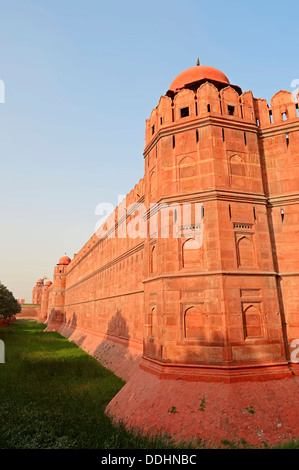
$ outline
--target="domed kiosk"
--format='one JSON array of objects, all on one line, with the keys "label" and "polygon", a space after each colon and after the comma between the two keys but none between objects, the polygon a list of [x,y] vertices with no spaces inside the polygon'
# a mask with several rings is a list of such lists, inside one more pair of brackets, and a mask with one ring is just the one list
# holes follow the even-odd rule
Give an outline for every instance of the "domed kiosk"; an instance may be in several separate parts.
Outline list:
[{"label": "domed kiosk", "polygon": [[197,88],[202,83],[208,81],[214,84],[219,90],[229,85],[233,88],[240,94],[242,93],[241,88],[235,85],[232,85],[227,77],[223,72],[218,69],[214,67],[203,65],[197,65],[184,70],[178,74],[172,82],[166,94],[170,97],[179,91],[184,88],[191,88],[189,89]]},{"label": "domed kiosk", "polygon": [[64,265],[68,265],[71,261],[71,260],[68,256],[64,255],[66,256],[61,257],[58,263],[59,266]]}]

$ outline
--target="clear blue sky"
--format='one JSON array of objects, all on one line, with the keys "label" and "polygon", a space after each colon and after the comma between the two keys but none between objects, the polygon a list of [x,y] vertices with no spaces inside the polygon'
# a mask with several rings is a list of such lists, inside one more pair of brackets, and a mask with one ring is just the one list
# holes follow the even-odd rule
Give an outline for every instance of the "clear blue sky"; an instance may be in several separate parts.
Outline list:
[{"label": "clear blue sky", "polygon": [[117,203],[118,194],[127,194],[143,175],[143,157],[145,120],[178,73],[195,64],[198,56],[202,65],[211,65],[223,71],[233,84],[238,84],[244,91],[252,89],[254,97],[269,98],[280,89],[290,90],[291,81],[299,77],[298,50],[298,2],[259,1],[243,2],[238,1],[154,0],[149,1],[53,0],[0,0],[0,79],[4,80],[6,88],[5,104],[0,104],[0,156],[1,162],[0,209],[1,213],[0,242],[0,280],[19,298],[24,297],[30,303],[32,288],[38,277],[52,278],[54,266],[65,252],[72,258],[93,233],[97,219],[95,208],[101,202]]}]

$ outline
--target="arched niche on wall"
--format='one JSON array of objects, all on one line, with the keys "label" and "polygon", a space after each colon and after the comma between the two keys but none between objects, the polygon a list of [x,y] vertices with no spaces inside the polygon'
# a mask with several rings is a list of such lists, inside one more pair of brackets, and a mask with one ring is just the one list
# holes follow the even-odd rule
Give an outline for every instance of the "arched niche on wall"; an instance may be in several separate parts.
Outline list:
[{"label": "arched niche on wall", "polygon": [[231,186],[240,186],[244,187],[246,184],[247,173],[246,169],[246,165],[243,157],[237,154],[233,154],[229,159],[229,182]]},{"label": "arched niche on wall", "polygon": [[253,235],[247,234],[246,235],[240,236],[237,241],[237,256],[238,266],[241,267],[254,267],[256,266],[256,262],[255,251],[252,236]]},{"label": "arched niche on wall", "polygon": [[190,238],[183,242],[182,249],[182,264],[184,268],[188,268],[199,265],[201,262],[201,246],[199,242],[194,238]]},{"label": "arched niche on wall", "polygon": [[189,156],[186,156],[180,160],[178,166],[178,168],[179,186],[181,190],[190,190],[194,189],[195,185],[196,166],[193,158]]},{"label": "arched niche on wall", "polygon": [[204,316],[202,312],[201,306],[195,305],[196,306],[191,306],[185,309],[183,317],[184,331],[184,338],[188,340],[205,340],[205,335]]},{"label": "arched niche on wall", "polygon": [[258,338],[263,337],[263,333],[261,317],[261,313],[259,304],[253,304],[247,305],[246,303],[243,307],[243,321],[244,335],[245,339],[248,338]]}]

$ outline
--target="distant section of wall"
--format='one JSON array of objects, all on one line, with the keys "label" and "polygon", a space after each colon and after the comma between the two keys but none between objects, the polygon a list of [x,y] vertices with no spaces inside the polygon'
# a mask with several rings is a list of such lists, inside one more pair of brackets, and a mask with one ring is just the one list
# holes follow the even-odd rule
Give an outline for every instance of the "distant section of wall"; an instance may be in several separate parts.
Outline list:
[{"label": "distant section of wall", "polygon": [[16,318],[18,319],[23,318],[30,319],[34,319],[38,320],[40,312],[40,305],[38,304],[34,305],[30,304],[22,304],[22,308],[21,312],[17,314]]},{"label": "distant section of wall", "polygon": [[[42,297],[42,310],[48,304],[48,317],[44,320],[47,324],[47,331],[54,330],[58,331],[100,360],[121,377],[128,380],[138,366],[143,354],[144,296],[144,288],[143,281],[145,277],[146,256],[145,249],[145,240],[139,237],[133,238],[128,237],[117,238],[123,228],[127,231],[138,203],[144,203],[144,190],[143,179],[134,188],[111,216],[116,222],[115,227],[115,236],[109,237],[109,220],[105,228],[107,232],[103,239],[95,233],[77,254],[72,261],[67,262],[63,257],[54,269],[53,283]],[[123,210],[123,206],[132,210]]]}]

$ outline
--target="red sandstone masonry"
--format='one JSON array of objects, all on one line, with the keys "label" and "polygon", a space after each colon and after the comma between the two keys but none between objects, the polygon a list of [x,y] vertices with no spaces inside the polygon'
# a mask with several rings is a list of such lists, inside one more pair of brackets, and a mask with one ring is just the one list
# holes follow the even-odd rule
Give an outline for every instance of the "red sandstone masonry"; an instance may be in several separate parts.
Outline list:
[{"label": "red sandstone masonry", "polygon": [[[298,371],[297,363],[292,363],[291,341],[299,337],[299,253],[297,237],[299,228],[299,172],[297,162],[299,154],[299,120],[295,104],[289,92],[280,91],[272,98],[270,109],[265,100],[255,99],[250,91],[243,93],[238,86],[231,85],[221,71],[200,66],[179,75],[166,95],[162,96],[147,121],[144,156],[145,168],[144,176],[108,220],[116,220],[116,238],[99,239],[95,233],[72,260],[63,257],[55,268],[53,284],[41,291],[41,319],[47,323],[47,330],[57,330],[95,356],[108,367],[129,382],[114,399],[107,409],[110,415],[154,432],[162,428],[179,436],[244,437],[245,430],[254,443],[265,435],[274,441],[299,435],[298,404],[292,397],[298,392],[298,382],[291,376]],[[149,212],[152,203],[191,204],[193,212],[196,203],[203,204],[203,245],[188,251],[192,238],[192,223],[179,225],[182,237],[161,238],[161,218],[158,223],[158,238],[151,231]],[[146,205],[148,232],[147,238],[118,238],[117,234],[133,220],[134,210],[123,213],[122,207],[139,202]],[[210,411],[201,415],[204,425],[198,427],[194,405],[207,389]],[[252,401],[258,410],[258,426],[243,410]],[[180,402],[180,413],[169,417],[165,411]],[[172,221],[180,216],[173,208],[168,227],[172,234]],[[222,392],[230,397],[232,404],[222,404]],[[276,420],[282,400],[284,411]],[[190,389],[190,380],[197,383]],[[271,406],[264,403],[271,397]],[[102,228],[110,227],[108,221]]]},{"label": "red sandstone masonry", "polygon": [[44,284],[44,279],[38,279],[37,283],[36,281],[36,285],[33,289],[32,296],[32,303],[35,304],[40,304],[41,302],[42,292]]},{"label": "red sandstone masonry", "polygon": [[22,308],[20,313],[17,314],[16,318],[19,319],[23,318],[26,319],[34,319],[38,320],[39,319],[40,311],[40,306],[39,304],[35,305],[27,304],[29,305],[23,304],[22,303]]}]

